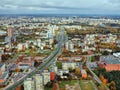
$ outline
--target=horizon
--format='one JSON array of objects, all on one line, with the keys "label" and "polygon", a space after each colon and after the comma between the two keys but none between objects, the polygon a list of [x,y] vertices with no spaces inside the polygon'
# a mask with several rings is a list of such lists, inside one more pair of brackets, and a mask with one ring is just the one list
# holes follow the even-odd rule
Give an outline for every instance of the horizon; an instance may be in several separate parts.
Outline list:
[{"label": "horizon", "polygon": [[38,14],[34,13],[30,13],[24,14],[25,13],[20,13],[14,14],[16,13],[5,14],[4,13],[0,14],[0,16],[6,15],[7,16],[11,15],[9,16],[14,15],[12,16],[17,15],[17,16],[28,15],[53,15],[51,16],[55,15],[60,16],[58,15],[71,16],[94,16],[92,17],[97,16],[120,16],[120,14],[77,14],[79,13],[74,14],[70,13],[66,14],[62,13],[36,13]]}]

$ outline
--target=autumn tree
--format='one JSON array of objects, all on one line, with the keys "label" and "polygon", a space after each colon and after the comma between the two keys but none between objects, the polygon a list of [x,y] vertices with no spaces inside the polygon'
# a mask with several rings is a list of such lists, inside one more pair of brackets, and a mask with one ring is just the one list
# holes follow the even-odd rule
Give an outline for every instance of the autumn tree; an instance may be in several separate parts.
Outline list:
[{"label": "autumn tree", "polygon": [[76,75],[80,75],[81,73],[79,68],[77,66],[75,69],[75,73]]},{"label": "autumn tree", "polygon": [[111,81],[111,83],[109,85],[110,90],[116,90],[116,85],[114,81]]},{"label": "autumn tree", "polygon": [[20,69],[18,68],[17,67],[15,71],[17,72],[20,72]]},{"label": "autumn tree", "polygon": [[57,90],[57,83],[54,83],[52,87],[52,90]]},{"label": "autumn tree", "polygon": [[102,74],[100,74],[100,80],[105,84],[107,84],[107,78],[106,80]]}]

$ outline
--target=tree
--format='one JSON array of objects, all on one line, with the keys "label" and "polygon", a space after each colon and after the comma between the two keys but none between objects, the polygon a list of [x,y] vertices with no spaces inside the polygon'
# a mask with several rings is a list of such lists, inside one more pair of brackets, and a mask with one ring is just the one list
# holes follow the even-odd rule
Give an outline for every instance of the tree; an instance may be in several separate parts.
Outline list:
[{"label": "tree", "polygon": [[82,59],[83,63],[85,61],[85,57],[83,55]]},{"label": "tree", "polygon": [[18,45],[18,42],[14,42],[13,45],[16,46]]},{"label": "tree", "polygon": [[76,75],[80,75],[81,73],[80,69],[78,67],[76,68],[75,69],[75,73]]},{"label": "tree", "polygon": [[52,88],[53,83],[52,82],[48,82],[45,86],[51,88]]},{"label": "tree", "polygon": [[18,68],[17,67],[15,71],[17,72],[19,72],[22,71]]},{"label": "tree", "polygon": [[71,66],[69,69],[69,72],[75,72],[75,68],[74,70]]},{"label": "tree", "polygon": [[111,81],[110,86],[109,84],[110,90],[116,90],[116,85],[114,81]]},{"label": "tree", "polygon": [[100,74],[100,80],[105,84],[107,84],[107,78],[106,80],[102,74]]},{"label": "tree", "polygon": [[23,85],[19,85],[18,88],[17,86],[15,90],[24,90],[24,89]]},{"label": "tree", "polygon": [[52,87],[52,90],[57,90],[57,83],[54,83]]},{"label": "tree", "polygon": [[56,62],[56,67],[57,65],[58,69],[62,69],[62,62]]}]

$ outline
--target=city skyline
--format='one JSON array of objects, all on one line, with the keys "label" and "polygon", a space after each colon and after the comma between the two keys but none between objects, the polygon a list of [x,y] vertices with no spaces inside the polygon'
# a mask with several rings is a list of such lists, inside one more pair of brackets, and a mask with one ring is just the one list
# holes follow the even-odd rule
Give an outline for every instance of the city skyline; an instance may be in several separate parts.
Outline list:
[{"label": "city skyline", "polygon": [[120,1],[118,0],[103,0],[105,1],[97,0],[89,0],[91,1],[85,0],[64,0],[66,1],[58,0],[29,0],[29,3],[28,1],[20,0],[1,0],[2,3],[0,3],[0,14],[109,14],[120,15],[120,11],[119,7],[120,5]]}]

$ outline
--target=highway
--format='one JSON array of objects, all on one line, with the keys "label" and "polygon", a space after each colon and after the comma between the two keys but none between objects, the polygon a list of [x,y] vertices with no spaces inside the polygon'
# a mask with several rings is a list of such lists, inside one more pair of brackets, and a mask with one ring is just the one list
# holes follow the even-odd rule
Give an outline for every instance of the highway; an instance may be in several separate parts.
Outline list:
[{"label": "highway", "polygon": [[15,89],[18,85],[22,85],[25,79],[26,81],[26,78],[29,78],[33,76],[39,72],[41,72],[45,69],[50,65],[51,65],[54,60],[55,62],[55,58],[61,53],[62,49],[62,45],[64,38],[64,32],[65,31],[61,30],[58,38],[59,41],[58,42],[57,48],[54,52],[53,50],[53,53],[49,54],[51,55],[44,59],[45,62],[44,62],[35,69],[33,70],[23,77],[18,81],[17,82],[12,84],[5,87],[4,90],[15,90]]}]

